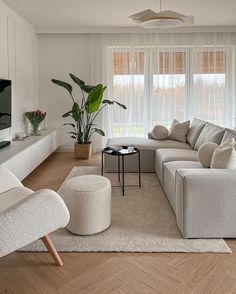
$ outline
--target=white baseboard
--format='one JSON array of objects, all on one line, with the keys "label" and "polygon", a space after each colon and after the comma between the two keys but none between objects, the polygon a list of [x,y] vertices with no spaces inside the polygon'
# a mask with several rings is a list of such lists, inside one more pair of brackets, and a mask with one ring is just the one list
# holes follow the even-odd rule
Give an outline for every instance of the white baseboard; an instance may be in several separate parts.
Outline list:
[{"label": "white baseboard", "polygon": [[[72,147],[64,147],[60,146],[62,147],[57,148],[56,152],[74,152],[74,148]],[[101,149],[93,149],[93,153],[97,153],[101,152]]]},{"label": "white baseboard", "polygon": [[74,152],[74,148],[72,147],[61,147],[57,148],[56,152]]}]

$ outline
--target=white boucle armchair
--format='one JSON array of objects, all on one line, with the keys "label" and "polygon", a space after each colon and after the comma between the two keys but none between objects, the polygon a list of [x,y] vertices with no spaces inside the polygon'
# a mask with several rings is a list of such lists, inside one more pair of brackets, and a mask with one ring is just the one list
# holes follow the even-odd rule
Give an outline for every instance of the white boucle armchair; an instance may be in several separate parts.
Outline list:
[{"label": "white boucle armchair", "polygon": [[42,239],[43,242],[52,256],[55,262],[58,266],[63,265],[62,261],[51,241],[48,234],[67,225],[69,221],[69,212],[61,197],[54,191],[47,189],[40,190],[35,192],[23,186],[21,183],[10,171],[0,166],[0,258],[16,250],[21,248],[38,239]]}]

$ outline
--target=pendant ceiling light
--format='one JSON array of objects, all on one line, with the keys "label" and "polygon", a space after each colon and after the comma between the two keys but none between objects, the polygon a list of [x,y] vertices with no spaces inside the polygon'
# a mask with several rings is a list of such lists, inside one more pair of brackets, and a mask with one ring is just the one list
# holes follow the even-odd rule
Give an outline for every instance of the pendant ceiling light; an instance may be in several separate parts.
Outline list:
[{"label": "pendant ceiling light", "polygon": [[194,18],[192,15],[188,16],[186,16],[171,10],[162,10],[162,0],[160,0],[160,12],[157,13],[149,9],[139,12],[128,17],[131,19],[142,27],[145,28],[157,28],[162,29],[174,27],[185,26],[193,25],[194,23]]}]

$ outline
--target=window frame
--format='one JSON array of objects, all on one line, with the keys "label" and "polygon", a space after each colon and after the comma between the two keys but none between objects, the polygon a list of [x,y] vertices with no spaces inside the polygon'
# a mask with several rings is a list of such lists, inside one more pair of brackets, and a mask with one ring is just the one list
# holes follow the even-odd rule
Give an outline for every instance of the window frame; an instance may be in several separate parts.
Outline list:
[{"label": "window frame", "polygon": [[[193,54],[199,52],[222,51],[226,53],[225,68],[226,66],[225,75],[225,101],[224,99],[225,106],[224,121],[226,126],[232,126],[233,122],[233,118],[235,115],[235,105],[236,103],[233,98],[233,93],[227,95],[227,91],[232,91],[233,78],[235,77],[235,73],[233,73],[232,66],[230,66],[230,62],[235,61],[235,48],[233,48],[222,46],[203,46],[199,47],[191,46],[157,46],[107,46],[108,53],[107,55],[110,62],[106,63],[112,67],[108,71],[107,80],[108,82],[109,96],[113,98],[112,91],[114,94],[113,83],[113,78],[112,71],[113,61],[112,56],[114,48],[120,53],[124,52],[125,54],[130,49],[131,53],[139,52],[144,53],[144,111],[143,116],[150,119],[144,119],[144,136],[152,129],[151,110],[151,100],[153,89],[153,77],[154,73],[151,67],[153,60],[153,53],[170,52],[182,52],[186,53],[185,91],[185,106],[184,119],[189,119],[193,117],[193,85],[194,73]],[[109,111],[108,116],[109,126],[113,126],[113,111]],[[109,133],[110,136],[114,136],[113,132],[110,128]],[[236,91],[234,86],[233,92]],[[233,68],[235,69],[235,64]]]}]

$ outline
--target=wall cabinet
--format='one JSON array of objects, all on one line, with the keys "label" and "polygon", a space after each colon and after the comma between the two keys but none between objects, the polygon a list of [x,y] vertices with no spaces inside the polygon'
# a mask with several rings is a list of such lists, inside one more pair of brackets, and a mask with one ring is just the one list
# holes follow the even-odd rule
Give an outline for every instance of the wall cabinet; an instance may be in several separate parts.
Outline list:
[{"label": "wall cabinet", "polygon": [[43,131],[43,135],[41,136],[30,137],[23,141],[13,141],[10,146],[0,150],[0,165],[5,167],[15,174],[21,181],[28,175],[39,165],[52,153],[58,148],[59,141],[58,136],[58,129],[48,129],[50,130]]}]

